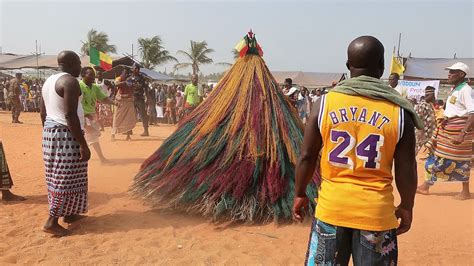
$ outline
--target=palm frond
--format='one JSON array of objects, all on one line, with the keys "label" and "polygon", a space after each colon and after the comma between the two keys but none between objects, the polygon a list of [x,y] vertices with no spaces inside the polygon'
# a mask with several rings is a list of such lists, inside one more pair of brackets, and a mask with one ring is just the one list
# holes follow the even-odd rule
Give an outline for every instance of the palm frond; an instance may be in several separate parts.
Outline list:
[{"label": "palm frond", "polygon": [[177,61],[177,59],[170,55],[168,51],[163,47],[163,42],[161,38],[157,35],[150,38],[139,38],[138,40],[140,56],[145,67],[150,68],[150,69],[170,61]]},{"label": "palm frond", "polygon": [[235,49],[232,49],[233,58],[236,59],[238,59],[240,56],[240,52]]},{"label": "palm frond", "polygon": [[192,66],[192,63],[177,63],[179,64],[175,64],[174,69],[177,70],[185,68]]},{"label": "palm frond", "polygon": [[214,52],[214,50],[207,47],[208,45],[206,41],[195,41],[191,40],[190,43],[190,47],[188,51],[179,50],[177,53],[186,57],[186,59],[192,67],[193,69],[193,73],[195,74],[200,71],[199,70],[200,65],[213,63],[213,61],[208,55],[213,52]]},{"label": "palm frond", "polygon": [[228,67],[232,66],[232,64],[227,62],[219,62],[217,63],[214,64],[218,66]]},{"label": "palm frond", "polygon": [[100,51],[107,53],[116,53],[117,49],[115,45],[113,45],[109,44],[109,39],[108,35],[104,32],[100,32],[92,28],[92,29],[88,31],[87,35],[87,39],[83,44],[81,48],[81,52],[82,54],[89,55],[89,50],[91,46],[94,47]]},{"label": "palm frond", "polygon": [[183,55],[187,57],[189,58],[187,59],[193,60],[193,56],[187,52],[182,50],[179,50],[175,53]]}]

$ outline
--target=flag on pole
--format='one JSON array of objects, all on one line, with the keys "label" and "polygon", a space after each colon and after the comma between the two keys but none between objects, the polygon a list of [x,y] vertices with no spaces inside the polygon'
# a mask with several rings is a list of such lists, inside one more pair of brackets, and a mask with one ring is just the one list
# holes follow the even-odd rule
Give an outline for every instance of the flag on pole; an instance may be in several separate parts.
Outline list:
[{"label": "flag on pole", "polygon": [[102,52],[93,47],[90,47],[89,54],[90,59],[90,63],[101,68],[106,71],[111,69],[112,67],[112,58],[108,55]]},{"label": "flag on pole", "polygon": [[390,74],[395,73],[399,75],[402,75],[404,73],[405,69],[405,68],[401,62],[400,62],[398,58],[396,58],[393,54],[392,57],[390,69]]}]

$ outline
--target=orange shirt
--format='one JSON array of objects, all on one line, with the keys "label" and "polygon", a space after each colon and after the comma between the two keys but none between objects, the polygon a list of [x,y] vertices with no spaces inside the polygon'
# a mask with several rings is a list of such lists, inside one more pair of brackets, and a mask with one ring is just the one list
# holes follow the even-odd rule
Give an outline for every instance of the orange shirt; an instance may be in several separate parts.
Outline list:
[{"label": "orange shirt", "polygon": [[364,230],[379,231],[397,228],[398,223],[394,213],[395,212],[392,182],[393,178],[392,173],[393,158],[397,142],[401,138],[403,127],[403,109],[398,106],[386,101],[380,101],[358,96],[352,96],[330,91],[322,100],[319,119],[319,126],[323,142],[321,165],[321,172],[322,180],[315,216],[322,221],[338,226]]}]

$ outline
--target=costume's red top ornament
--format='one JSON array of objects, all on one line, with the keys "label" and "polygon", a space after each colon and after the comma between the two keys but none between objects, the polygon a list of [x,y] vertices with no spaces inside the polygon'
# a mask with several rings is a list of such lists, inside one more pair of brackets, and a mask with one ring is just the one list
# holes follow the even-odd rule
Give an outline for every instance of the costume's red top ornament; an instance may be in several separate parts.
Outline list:
[{"label": "costume's red top ornament", "polygon": [[254,33],[253,33],[251,29],[245,37],[236,45],[235,49],[239,52],[240,56],[240,57],[244,57],[245,55],[249,55],[251,54],[256,55],[263,56],[263,51],[257,41]]}]

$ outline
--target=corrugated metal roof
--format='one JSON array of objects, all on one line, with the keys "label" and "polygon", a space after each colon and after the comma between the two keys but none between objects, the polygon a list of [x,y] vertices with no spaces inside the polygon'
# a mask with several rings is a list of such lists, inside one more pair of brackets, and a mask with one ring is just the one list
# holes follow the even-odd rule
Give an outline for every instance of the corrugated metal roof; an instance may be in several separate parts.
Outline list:
[{"label": "corrugated metal roof", "polygon": [[[35,55],[20,55],[4,54],[0,54],[0,70],[11,69],[33,68],[48,69],[58,69],[57,59],[57,55],[38,55],[38,63]],[[89,66],[89,56],[80,56],[81,64],[83,66]]]},{"label": "corrugated metal roof", "polygon": [[333,82],[338,82],[346,77],[344,73],[330,73],[314,72],[292,71],[272,71],[272,74],[278,83],[284,83],[285,78],[291,78],[294,84],[311,87],[318,87],[331,86]]},{"label": "corrugated metal roof", "polygon": [[6,62],[10,61],[19,57],[21,56],[14,54],[0,54],[0,65]]},{"label": "corrugated metal roof", "polygon": [[[168,81],[173,80],[175,79],[171,77],[161,73],[157,72],[156,71],[144,68],[140,68],[140,72],[152,80],[157,81]],[[107,71],[106,70],[103,74],[104,79],[114,79],[120,75],[124,68],[131,68],[128,66],[122,65],[118,65]]]},{"label": "corrugated metal roof", "polygon": [[[0,69],[14,69],[31,68],[50,69],[54,69],[58,68],[57,59],[57,55],[38,55],[38,63],[35,55],[19,55],[12,57],[7,61],[2,61],[2,57],[7,58],[2,56],[0,59]],[[89,66],[89,56],[81,56],[81,66]]]}]

